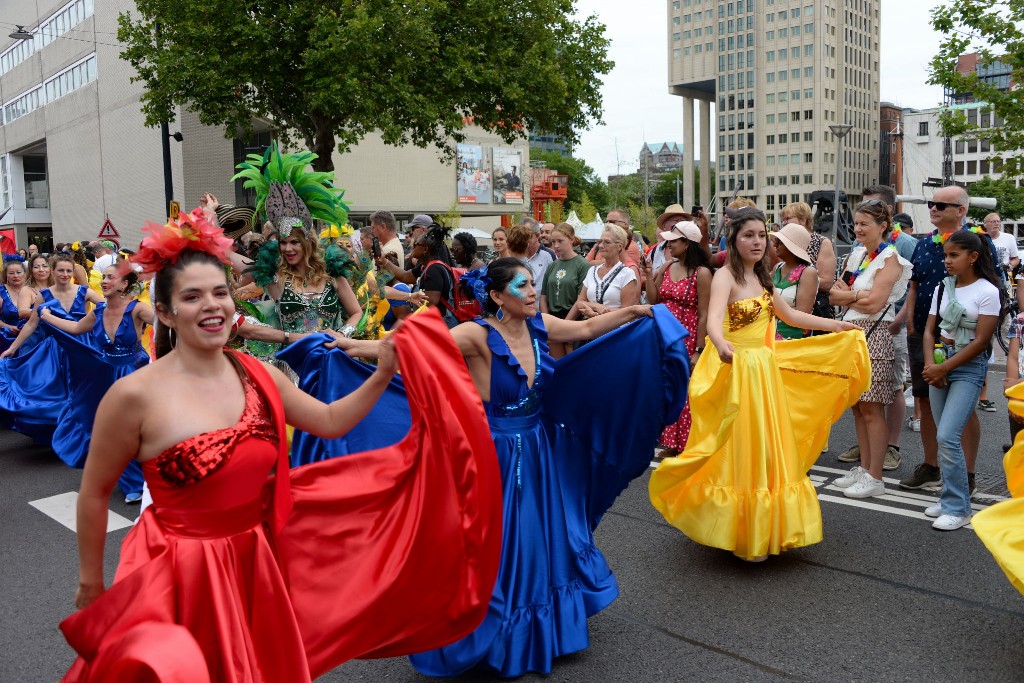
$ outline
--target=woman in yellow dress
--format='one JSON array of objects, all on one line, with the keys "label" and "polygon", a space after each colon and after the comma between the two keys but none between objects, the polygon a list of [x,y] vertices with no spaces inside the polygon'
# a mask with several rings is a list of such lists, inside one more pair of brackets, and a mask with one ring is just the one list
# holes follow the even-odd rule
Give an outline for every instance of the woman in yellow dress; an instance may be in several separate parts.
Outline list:
[{"label": "woman in yellow dress", "polygon": [[[976,533],[994,557],[1015,588],[1024,595],[1024,439],[1017,438],[1009,451],[1005,454],[1003,462],[1008,488],[1012,498],[989,507],[975,514],[971,521]],[[1009,411],[1024,418],[1024,383],[1018,383],[1007,389]]]},{"label": "woman in yellow dress", "polygon": [[[744,560],[759,560],[787,549],[813,544],[822,540],[822,522],[815,490],[806,473],[820,453],[832,424],[870,384],[870,363],[863,331],[846,322],[817,317],[792,308],[772,286],[764,213],[751,206],[736,213],[729,227],[727,265],[713,276],[707,327],[711,346],[699,340],[697,351],[702,352],[691,376],[689,392],[692,422],[688,443],[681,455],[663,460],[648,484],[651,501],[668,521],[697,543],[728,550]],[[776,342],[775,318],[796,327],[842,333]]]}]

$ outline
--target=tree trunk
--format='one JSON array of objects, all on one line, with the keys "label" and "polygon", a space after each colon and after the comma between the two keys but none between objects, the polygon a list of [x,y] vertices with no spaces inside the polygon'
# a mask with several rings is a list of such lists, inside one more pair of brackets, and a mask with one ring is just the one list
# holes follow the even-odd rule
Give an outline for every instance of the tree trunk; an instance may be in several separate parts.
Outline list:
[{"label": "tree trunk", "polygon": [[328,121],[314,119],[316,128],[315,130],[312,151],[316,154],[318,158],[314,160],[312,164],[314,171],[323,172],[334,172],[333,153],[336,147],[333,128]]}]

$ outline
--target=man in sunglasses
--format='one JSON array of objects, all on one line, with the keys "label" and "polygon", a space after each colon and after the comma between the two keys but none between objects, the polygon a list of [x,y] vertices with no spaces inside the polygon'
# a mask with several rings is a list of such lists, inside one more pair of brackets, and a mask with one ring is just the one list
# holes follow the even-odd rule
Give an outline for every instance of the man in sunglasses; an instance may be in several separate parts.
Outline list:
[{"label": "man in sunglasses", "polygon": [[[912,259],[914,269],[905,303],[913,394],[921,409],[921,437],[924,450],[924,462],[909,476],[899,481],[902,489],[937,491],[941,489],[941,472],[938,466],[938,449],[935,424],[930,407],[928,384],[923,380],[924,353],[932,353],[931,349],[924,350],[922,338],[933,298],[940,283],[947,276],[943,246],[944,238],[953,232],[962,229],[970,198],[964,187],[948,186],[937,190],[928,204],[931,222],[935,227],[935,232],[923,235],[916,245]],[[966,456],[970,493],[975,491],[975,466],[980,440],[980,423],[976,412],[972,412],[963,432],[963,448]],[[992,253],[993,263],[997,258],[991,240],[987,240]]]}]

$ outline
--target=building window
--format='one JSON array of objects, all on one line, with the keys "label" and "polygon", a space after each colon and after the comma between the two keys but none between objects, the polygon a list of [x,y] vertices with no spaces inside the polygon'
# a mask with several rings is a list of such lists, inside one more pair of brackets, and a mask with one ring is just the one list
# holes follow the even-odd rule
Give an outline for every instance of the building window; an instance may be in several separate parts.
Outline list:
[{"label": "building window", "polygon": [[788,122],[788,113],[786,112],[782,112],[778,114],[778,119],[779,123],[783,123]]},{"label": "building window", "polygon": [[64,70],[45,82],[44,86],[46,98],[44,102],[49,103],[91,82],[96,79],[96,58],[94,54]]},{"label": "building window", "polygon": [[918,128],[918,135],[924,137],[929,135],[929,121],[920,121]]},{"label": "building window", "polygon": [[812,163],[813,161],[813,153],[804,153],[804,162],[807,163]]},{"label": "building window", "polygon": [[977,161],[973,160],[967,161],[967,175],[977,175]]},{"label": "building window", "polygon": [[45,156],[24,156],[22,159],[25,188],[26,208],[30,209],[34,208],[41,209],[49,208],[48,191]]},{"label": "building window", "polygon": [[799,100],[800,98],[800,91],[798,90],[793,90],[790,94],[790,99],[793,100]]},{"label": "building window", "polygon": [[774,93],[770,93],[766,95],[766,104],[774,104],[775,102],[775,95]]},{"label": "building window", "polygon": [[808,34],[813,33],[814,29],[814,25],[813,23],[809,23],[804,25],[804,32]]},{"label": "building window", "polygon": [[973,140],[968,140],[967,149],[968,154],[978,153],[978,143],[976,139],[971,139]]},{"label": "building window", "polygon": [[766,124],[771,125],[775,123],[775,115],[773,114],[767,114],[766,117]]},{"label": "building window", "polygon": [[964,173],[964,161],[957,161],[954,165],[954,171],[955,175],[962,176]]},{"label": "building window", "polygon": [[82,21],[93,14],[94,0],[73,0],[56,12],[47,20],[41,23],[38,32],[41,43],[39,47],[44,47],[54,40],[67,32]]},{"label": "building window", "polygon": [[[965,154],[966,145],[965,141],[961,139],[957,139],[955,143],[955,154]],[[921,124],[926,125],[927,124]]]},{"label": "building window", "polygon": [[679,32],[675,32],[674,34],[673,32],[673,41],[678,43],[681,39],[681,35]]},{"label": "building window", "polygon": [[767,83],[771,83],[775,82],[775,72],[768,72],[766,75],[766,81]]},{"label": "building window", "polygon": [[775,164],[775,156],[767,156],[765,159],[766,166],[774,166]]},{"label": "building window", "polygon": [[681,22],[680,17],[676,16],[677,17],[673,17],[673,25],[678,26],[679,26]]},{"label": "building window", "polygon": [[807,120],[811,120],[813,117],[813,110],[805,110],[804,113],[804,119]]},{"label": "building window", "polygon": [[778,31],[778,35],[779,39],[788,38],[788,28],[780,28]]},{"label": "building window", "polygon": [[676,58],[680,57],[681,53],[680,49],[678,48],[674,48],[673,51],[673,57]]},{"label": "building window", "polygon": [[3,108],[3,119],[5,124],[17,119],[33,111],[42,105],[42,86],[36,86],[35,88],[23,94],[11,101],[5,104]]},{"label": "building window", "polygon": [[787,144],[788,142],[788,134],[784,133],[778,134],[779,144]]},{"label": "building window", "polygon": [[800,155],[798,154],[791,154],[790,157],[790,162],[792,165],[796,165],[800,163]]},{"label": "building window", "polygon": [[778,72],[778,77],[779,81],[787,81],[788,79],[788,71],[783,70]]},{"label": "building window", "polygon": [[813,176],[810,174],[806,174],[803,176],[803,180],[804,184],[812,184],[813,182]]},{"label": "building window", "polygon": [[983,175],[987,175],[990,171],[990,161],[986,159],[979,162],[979,172]]},{"label": "building window", "polygon": [[814,71],[813,72],[814,68],[813,66],[808,66],[804,68],[804,72],[803,73],[804,77],[813,77]]},{"label": "building window", "polygon": [[766,54],[766,61],[769,62],[774,62],[775,60],[775,52],[773,51],[768,51]]},{"label": "building window", "polygon": [[803,134],[803,138],[805,142],[812,142],[813,140],[813,132],[811,131],[805,131]]},{"label": "building window", "polygon": [[982,138],[980,141],[980,152],[985,153],[989,152],[991,148],[990,140],[987,138]]},{"label": "building window", "polygon": [[775,135],[768,135],[766,138],[766,144],[769,145],[774,145],[775,143]]}]

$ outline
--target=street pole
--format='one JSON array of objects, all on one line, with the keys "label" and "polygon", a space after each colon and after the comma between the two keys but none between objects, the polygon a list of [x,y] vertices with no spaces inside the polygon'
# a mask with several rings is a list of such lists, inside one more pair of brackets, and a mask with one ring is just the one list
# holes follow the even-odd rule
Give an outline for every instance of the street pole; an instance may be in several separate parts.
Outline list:
[{"label": "street pole", "polygon": [[173,199],[173,188],[171,160],[169,127],[167,122],[163,121],[160,125],[161,131],[164,181],[165,203],[164,208],[165,212],[169,210],[170,204]]},{"label": "street pole", "polygon": [[829,126],[832,133],[837,139],[837,146],[835,188],[833,212],[833,222],[830,237],[833,244],[835,244],[838,232],[839,217],[840,211],[840,190],[842,166],[842,142],[847,133],[851,130],[852,126],[848,124],[835,124]]},{"label": "street pole", "polygon": [[676,203],[681,205],[680,198],[680,179],[677,171],[675,180],[676,190]]}]

